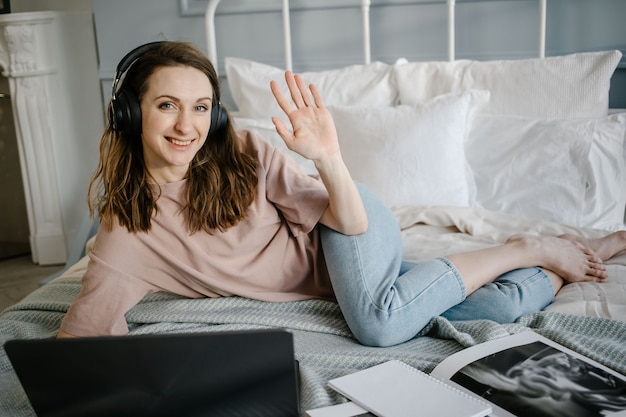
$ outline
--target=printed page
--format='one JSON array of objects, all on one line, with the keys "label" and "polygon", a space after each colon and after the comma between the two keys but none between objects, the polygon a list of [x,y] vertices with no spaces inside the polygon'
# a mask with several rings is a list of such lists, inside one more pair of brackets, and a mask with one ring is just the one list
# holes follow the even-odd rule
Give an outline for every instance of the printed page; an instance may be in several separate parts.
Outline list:
[{"label": "printed page", "polygon": [[626,411],[626,377],[592,360],[531,331],[527,331],[468,348],[444,360],[430,374],[467,392],[477,395],[493,404],[493,417],[519,417],[532,415],[538,417],[557,417],[622,416]]}]

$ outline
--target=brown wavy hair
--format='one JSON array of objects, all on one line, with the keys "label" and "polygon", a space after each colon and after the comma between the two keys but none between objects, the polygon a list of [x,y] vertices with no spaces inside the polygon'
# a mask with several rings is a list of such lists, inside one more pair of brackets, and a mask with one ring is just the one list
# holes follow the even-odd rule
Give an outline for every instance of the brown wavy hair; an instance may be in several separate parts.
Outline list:
[{"label": "brown wavy hair", "polygon": [[[225,127],[217,131],[208,138],[190,163],[185,191],[186,205],[183,211],[191,234],[201,230],[211,233],[216,230],[223,231],[236,224],[247,216],[247,210],[256,197],[258,159],[241,151],[239,140],[229,117]],[[148,231],[151,227],[151,220],[158,210],[159,187],[152,180],[145,166],[141,134],[131,134],[114,130],[109,119],[101,140],[99,163],[89,185],[88,198],[89,209],[92,217],[97,213],[102,222],[111,229],[115,219],[130,232]],[[158,68],[176,66],[188,66],[200,70],[209,78],[214,92],[213,103],[220,102],[220,89],[218,76],[211,62],[199,49],[189,43],[166,41],[160,43],[138,58],[126,73],[119,90],[130,89],[137,92],[140,102],[147,89],[147,81]]]}]

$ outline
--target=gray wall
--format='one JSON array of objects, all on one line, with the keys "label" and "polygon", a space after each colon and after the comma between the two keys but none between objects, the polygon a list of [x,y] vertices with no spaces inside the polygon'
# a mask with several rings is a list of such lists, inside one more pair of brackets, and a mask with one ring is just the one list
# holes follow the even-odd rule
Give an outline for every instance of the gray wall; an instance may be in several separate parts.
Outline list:
[{"label": "gray wall", "polygon": [[[187,4],[191,10],[203,10],[207,0],[21,0],[12,2],[13,12],[48,10],[94,10],[103,95],[106,100],[110,93],[111,79],[118,61],[131,48],[141,43],[161,39],[188,40],[206,48],[203,16],[181,16],[181,3]],[[457,58],[479,59],[522,58],[536,56],[537,41],[538,0],[509,0],[491,1],[457,0]],[[294,69],[298,71],[326,69],[362,62],[360,31],[361,26],[359,0],[291,0],[294,10],[292,14]],[[372,0],[372,59],[391,63],[401,56],[412,60],[446,60],[446,0],[407,0]],[[626,0],[548,0],[548,22],[546,55],[556,55],[584,51],[619,49],[626,52]],[[284,60],[279,0],[223,0],[217,10],[219,69],[223,75],[223,56],[243,57],[282,67]],[[613,77],[610,104],[612,108],[626,108],[626,57]],[[342,6],[331,10],[297,11],[321,5]],[[244,13],[252,7],[265,12]]]},{"label": "gray wall", "polygon": [[[206,49],[203,16],[181,16],[180,2],[176,0],[93,0],[100,61],[100,75],[105,95],[110,94],[111,79],[118,61],[132,47],[145,42],[162,39],[191,41]],[[538,0],[481,1],[457,0],[456,32],[457,58],[480,59],[528,58],[536,56],[538,41]],[[291,18],[294,70],[300,71],[327,69],[362,62],[360,1],[356,0],[292,0],[293,10]],[[407,0],[373,0],[371,16],[372,38],[372,59],[391,63],[401,56],[411,60],[447,60],[446,12],[445,1]],[[548,0],[548,22],[546,55],[556,55],[584,51],[619,49],[626,51],[626,0]],[[225,0],[218,6],[216,22],[219,72],[223,74],[223,56],[244,57],[284,68],[282,25],[279,0]],[[611,91],[611,107],[626,108],[626,60],[623,60],[615,77],[615,86]],[[189,8],[203,10],[206,0],[185,0]],[[262,11],[254,13],[247,13],[251,6]],[[319,9],[320,5],[334,5],[331,9]]]}]

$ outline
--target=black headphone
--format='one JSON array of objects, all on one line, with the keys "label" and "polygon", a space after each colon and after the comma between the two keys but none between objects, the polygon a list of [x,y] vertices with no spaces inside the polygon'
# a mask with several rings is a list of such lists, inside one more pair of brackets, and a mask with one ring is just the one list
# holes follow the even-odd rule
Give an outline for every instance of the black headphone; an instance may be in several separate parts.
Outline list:
[{"label": "black headphone", "polygon": [[[157,41],[142,45],[132,50],[124,56],[117,66],[112,87],[112,95],[109,115],[109,119],[113,130],[138,135],[142,132],[141,108],[137,92],[127,89],[117,91],[118,84],[123,75],[135,61],[150,50],[163,43],[163,41]],[[211,123],[208,136],[210,136],[221,130],[227,125],[228,115],[219,101],[212,104],[211,113]]]}]

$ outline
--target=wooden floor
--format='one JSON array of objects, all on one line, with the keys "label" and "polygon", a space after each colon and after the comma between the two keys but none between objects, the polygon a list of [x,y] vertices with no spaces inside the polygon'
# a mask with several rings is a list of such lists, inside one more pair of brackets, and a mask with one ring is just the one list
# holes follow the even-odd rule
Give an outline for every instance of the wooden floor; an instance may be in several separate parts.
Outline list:
[{"label": "wooden floor", "polygon": [[40,266],[33,263],[30,255],[25,255],[0,260],[0,312],[19,301],[31,292],[38,288],[40,280],[62,269],[65,265],[47,266]]}]

